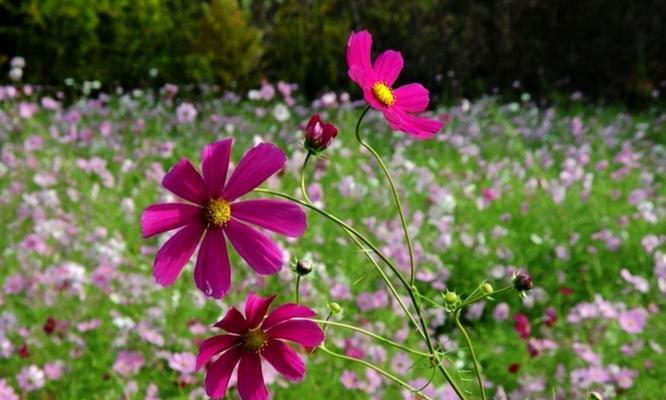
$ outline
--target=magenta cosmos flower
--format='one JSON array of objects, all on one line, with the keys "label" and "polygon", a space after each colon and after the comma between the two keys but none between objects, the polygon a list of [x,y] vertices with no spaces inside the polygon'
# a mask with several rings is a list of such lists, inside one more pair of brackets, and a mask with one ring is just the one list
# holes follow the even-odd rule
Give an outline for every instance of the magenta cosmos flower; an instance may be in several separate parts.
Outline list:
[{"label": "magenta cosmos flower", "polygon": [[372,37],[368,31],[352,32],[348,42],[347,53],[348,75],[363,91],[365,100],[374,108],[382,112],[392,129],[405,132],[419,139],[429,139],[444,126],[443,122],[436,120],[418,117],[411,114],[425,111],[429,103],[429,92],[421,84],[413,83],[393,89],[393,86],[403,67],[404,62],[400,53],[392,50],[385,51],[377,57],[373,66],[371,62]]},{"label": "magenta cosmos flower", "polygon": [[164,177],[163,186],[176,195],[192,203],[168,203],[151,205],[144,210],[141,219],[142,235],[146,238],[181,227],[158,251],[154,263],[154,275],[158,283],[164,286],[173,284],[201,241],[201,245],[194,270],[194,277],[197,287],[208,296],[220,298],[226,294],[231,284],[231,273],[226,238],[244,260],[259,274],[265,275],[277,273],[283,265],[282,250],[266,235],[247,224],[252,224],[283,235],[297,237],[303,234],[307,226],[305,214],[297,205],[286,201],[262,199],[235,201],[240,197],[254,189],[283,167],[287,156],[273,144],[262,143],[249,150],[240,161],[227,182],[226,178],[233,142],[230,138],[204,146],[202,154],[203,177],[187,159],[181,159]]},{"label": "magenta cosmos flower", "polygon": [[196,370],[200,369],[211,360],[205,379],[206,393],[215,399],[225,396],[231,376],[237,364],[237,389],[242,400],[260,400],[268,398],[262,372],[261,357],[289,380],[298,381],[304,377],[305,367],[300,357],[285,341],[294,342],[309,348],[317,347],[324,339],[324,333],[316,323],[308,319],[316,313],[305,306],[294,304],[284,304],[274,309],[270,314],[266,315],[269,307],[275,296],[264,298],[251,293],[245,303],[245,316],[235,308],[230,309],[214,326],[224,329],[228,334],[211,337],[201,343],[196,362]]}]

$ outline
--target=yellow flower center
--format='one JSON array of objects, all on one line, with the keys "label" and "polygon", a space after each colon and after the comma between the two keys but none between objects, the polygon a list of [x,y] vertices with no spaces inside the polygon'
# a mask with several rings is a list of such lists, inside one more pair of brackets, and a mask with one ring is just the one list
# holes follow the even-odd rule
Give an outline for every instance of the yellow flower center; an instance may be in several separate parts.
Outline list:
[{"label": "yellow flower center", "polygon": [[221,227],[225,226],[231,217],[231,210],[229,202],[221,198],[217,198],[210,201],[205,207],[204,213],[207,221],[210,226],[215,227]]},{"label": "yellow flower center", "polygon": [[268,335],[264,331],[259,328],[256,328],[249,331],[241,336],[241,340],[243,349],[249,352],[256,353],[260,352],[268,343]]},{"label": "yellow flower center", "polygon": [[393,105],[395,101],[395,97],[393,93],[392,89],[385,84],[381,82],[376,82],[372,87],[372,92],[376,99],[385,106],[389,106]]}]

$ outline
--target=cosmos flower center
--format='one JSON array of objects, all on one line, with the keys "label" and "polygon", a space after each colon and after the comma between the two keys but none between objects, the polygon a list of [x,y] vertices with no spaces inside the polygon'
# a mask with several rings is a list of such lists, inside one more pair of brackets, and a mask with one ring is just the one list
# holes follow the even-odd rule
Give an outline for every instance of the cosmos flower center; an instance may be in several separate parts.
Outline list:
[{"label": "cosmos flower center", "polygon": [[231,210],[229,202],[221,198],[217,198],[212,200],[205,206],[204,213],[206,219],[209,225],[213,227],[221,227],[225,226],[231,217]]},{"label": "cosmos flower center", "polygon": [[390,106],[394,104],[395,100],[395,97],[393,93],[392,89],[385,84],[381,82],[376,82],[372,87],[372,92],[375,98],[381,103],[386,106]]},{"label": "cosmos flower center", "polygon": [[264,331],[259,328],[253,329],[248,331],[248,332],[241,336],[241,340],[243,349],[249,352],[256,353],[262,350],[266,345],[268,341],[268,335]]}]

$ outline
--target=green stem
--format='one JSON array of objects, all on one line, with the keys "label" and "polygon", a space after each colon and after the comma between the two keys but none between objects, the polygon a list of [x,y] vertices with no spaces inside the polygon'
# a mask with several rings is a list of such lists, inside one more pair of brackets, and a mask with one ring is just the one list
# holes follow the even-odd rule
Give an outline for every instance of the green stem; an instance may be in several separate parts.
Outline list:
[{"label": "green stem", "polygon": [[457,326],[463,335],[465,339],[468,348],[469,348],[475,368],[477,379],[482,397],[482,400],[487,400],[483,380],[481,373],[481,367],[474,350],[472,342],[467,332],[464,327],[460,321],[460,309],[454,315],[454,319]]},{"label": "green stem", "polygon": [[438,368],[460,399],[466,400],[466,397],[443,365],[428,333],[427,324],[413,289],[404,278],[397,268],[383,253],[379,251],[375,245],[352,227],[333,215],[311,204],[284,193],[273,191],[269,189],[257,188],[256,192],[273,195],[284,198],[308,208],[316,212],[341,226],[353,234],[367,246],[389,267],[398,278],[409,294],[412,303],[416,310],[419,323],[424,338],[432,357],[436,363]]},{"label": "green stem", "polygon": [[[364,255],[368,258],[382,278],[389,289],[393,296],[419,333],[425,338],[425,334],[421,331],[418,323],[412,314],[402,300],[394,286],[382,268],[378,264],[361,242],[346,226],[341,225],[342,229],[351,240],[360,248]],[[305,187],[305,175],[308,162],[310,158],[310,154],[308,154],[305,159],[301,172],[301,194],[306,203],[310,206],[314,207],[314,205],[308,197]]]},{"label": "green stem", "polygon": [[322,324],[345,328],[348,329],[353,330],[373,338],[388,345],[392,346],[415,355],[425,357],[431,357],[431,354],[412,349],[406,346],[402,345],[380,335],[374,333],[365,329],[343,323],[325,320],[321,320],[313,319],[313,321]]},{"label": "green stem", "polygon": [[308,203],[312,203],[308,196],[305,184],[305,176],[307,165],[311,156],[311,152],[308,152],[302,166],[301,173],[301,194],[304,200]]},{"label": "green stem", "polygon": [[301,275],[299,274],[297,275],[296,284],[296,291],[295,295],[296,299],[296,304],[300,304],[300,285]]},{"label": "green stem", "polygon": [[474,297],[473,298],[469,297],[462,302],[458,308],[462,308],[466,306],[474,303],[485,298],[506,292],[512,290],[513,290],[513,286],[509,286],[496,290],[489,294],[483,294],[483,293]]},{"label": "green stem", "polygon": [[413,247],[407,224],[397,189],[395,184],[388,169],[380,156],[373,147],[363,140],[360,135],[360,126],[363,119],[371,107],[367,106],[362,113],[357,122],[355,132],[356,138],[359,143],[372,154],[388,180],[398,212],[402,226],[405,239],[408,248],[410,264],[410,286],[413,286],[415,281],[415,264]]},{"label": "green stem", "polygon": [[324,344],[322,344],[318,347],[330,355],[341,359],[358,363],[370,368],[383,375],[389,379],[406,388],[412,392],[417,394],[422,398],[426,400],[432,400],[432,399],[420,391],[399,378],[387,371],[371,363],[364,360],[344,355],[333,351],[326,348]]}]

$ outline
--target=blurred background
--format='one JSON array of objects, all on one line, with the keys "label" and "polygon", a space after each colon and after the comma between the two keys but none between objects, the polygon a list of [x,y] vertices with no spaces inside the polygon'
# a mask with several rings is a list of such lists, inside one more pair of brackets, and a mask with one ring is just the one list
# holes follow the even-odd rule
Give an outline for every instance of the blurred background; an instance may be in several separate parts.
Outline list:
[{"label": "blurred background", "polygon": [[221,0],[199,1],[177,0],[31,0],[0,0],[0,68],[9,70],[12,57],[20,56],[29,61],[22,73],[32,83],[60,85],[67,79],[99,81],[107,88],[121,84],[126,87],[160,86],[166,83],[215,83],[223,89],[242,90],[256,86],[261,79],[297,82],[305,94],[311,98],[329,90],[343,90],[349,87],[344,60],[346,38],[352,29],[368,28],[381,48],[398,48],[407,59],[403,80],[423,82],[442,101],[488,94],[517,96],[526,91],[542,101],[555,101],[562,94],[578,93],[595,100],[639,107],[666,89],[666,2],[661,0],[627,1],[586,0],[498,0],[476,1],[448,0],[371,0],[359,2],[335,0],[285,0],[281,1]]}]

